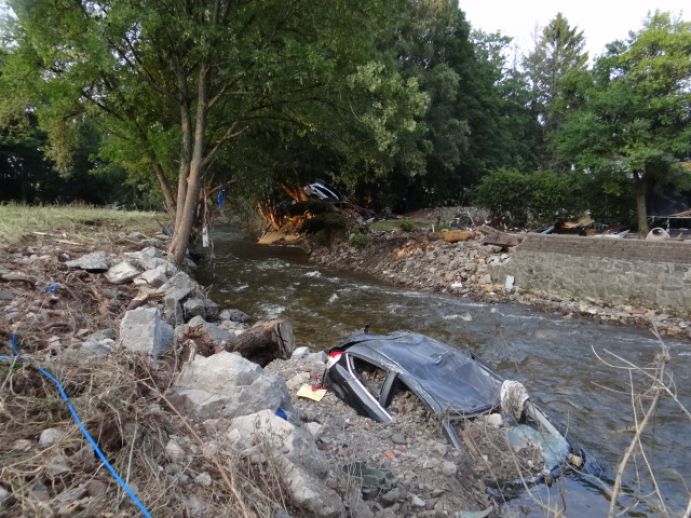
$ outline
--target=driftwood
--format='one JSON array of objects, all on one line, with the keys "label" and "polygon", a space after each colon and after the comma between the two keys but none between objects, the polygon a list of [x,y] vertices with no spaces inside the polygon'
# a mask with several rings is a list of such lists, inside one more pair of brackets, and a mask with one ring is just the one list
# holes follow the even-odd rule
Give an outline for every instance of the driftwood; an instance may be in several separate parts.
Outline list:
[{"label": "driftwood", "polygon": [[504,247],[511,247],[516,246],[522,243],[524,239],[524,236],[506,233],[485,225],[483,225],[477,229],[487,236],[480,242],[484,245],[494,245]]},{"label": "driftwood", "polygon": [[225,343],[224,350],[231,352],[236,352],[262,366],[277,358],[289,359],[295,348],[295,339],[292,326],[288,320],[278,320],[259,322],[239,335]]}]

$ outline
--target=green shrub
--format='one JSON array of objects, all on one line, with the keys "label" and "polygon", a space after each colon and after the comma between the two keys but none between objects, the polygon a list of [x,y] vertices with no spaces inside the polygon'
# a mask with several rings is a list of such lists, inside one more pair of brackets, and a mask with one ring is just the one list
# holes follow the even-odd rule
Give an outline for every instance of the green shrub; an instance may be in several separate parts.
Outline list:
[{"label": "green shrub", "polygon": [[371,241],[370,237],[362,233],[358,233],[351,235],[349,242],[351,246],[357,247],[361,248],[366,246]]},{"label": "green shrub", "polygon": [[500,169],[484,176],[478,184],[474,192],[476,205],[489,209],[492,218],[510,226],[543,225],[553,223],[559,219],[567,219],[581,215],[593,202],[592,197],[586,196],[591,187],[591,180],[581,173],[569,173],[563,174],[547,171],[542,171],[531,173],[523,173],[513,170]]},{"label": "green shrub", "polygon": [[526,225],[528,213],[529,188],[526,175],[514,170],[504,169],[498,169],[482,177],[475,189],[475,203],[479,206],[489,209],[491,217],[509,225]]},{"label": "green shrub", "polygon": [[401,220],[399,224],[399,228],[404,231],[408,232],[412,231],[415,227],[415,225],[412,221],[408,220]]}]

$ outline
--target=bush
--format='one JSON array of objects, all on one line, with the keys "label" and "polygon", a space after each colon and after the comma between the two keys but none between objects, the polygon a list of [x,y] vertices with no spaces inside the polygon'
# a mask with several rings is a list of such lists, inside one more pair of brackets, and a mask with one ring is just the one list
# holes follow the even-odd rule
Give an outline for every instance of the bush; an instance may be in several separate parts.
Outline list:
[{"label": "bush", "polygon": [[478,184],[474,192],[476,204],[490,210],[491,217],[511,226],[541,225],[553,223],[558,219],[568,218],[580,215],[588,208],[588,200],[581,194],[585,183],[584,175],[576,173],[562,174],[546,171],[531,173],[523,173],[513,170],[499,169],[483,177]]},{"label": "bush", "polygon": [[370,237],[362,233],[352,234],[349,241],[350,245],[356,247],[361,248],[366,246],[371,241]]},{"label": "bush", "polygon": [[409,220],[402,220],[399,224],[400,229],[406,232],[410,232],[411,231],[415,228],[415,224]]}]

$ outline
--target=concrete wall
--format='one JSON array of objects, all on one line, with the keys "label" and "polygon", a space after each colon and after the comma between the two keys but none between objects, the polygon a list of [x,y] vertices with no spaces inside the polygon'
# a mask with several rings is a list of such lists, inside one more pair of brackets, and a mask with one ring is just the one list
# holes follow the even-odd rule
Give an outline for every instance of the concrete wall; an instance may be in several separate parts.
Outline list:
[{"label": "concrete wall", "polygon": [[495,283],[503,283],[506,275],[514,275],[516,287],[547,297],[587,299],[610,305],[631,305],[635,307],[657,309],[674,315],[688,318],[691,313],[691,242],[653,242],[641,240],[607,239],[538,234],[528,236],[524,242],[512,250],[507,261],[491,267],[490,272]]}]

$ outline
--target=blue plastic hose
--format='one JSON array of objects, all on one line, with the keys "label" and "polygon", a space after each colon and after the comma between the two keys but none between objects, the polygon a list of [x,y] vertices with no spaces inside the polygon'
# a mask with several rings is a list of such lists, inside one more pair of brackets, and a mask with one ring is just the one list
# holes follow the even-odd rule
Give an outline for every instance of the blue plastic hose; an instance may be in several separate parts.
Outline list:
[{"label": "blue plastic hose", "polygon": [[66,405],[73,419],[83,436],[92,448],[110,474],[125,492],[133,503],[138,507],[144,517],[148,518],[152,518],[151,514],[144,504],[140,501],[134,491],[122,478],[118,472],[107,459],[95,440],[87,430],[60,381],[44,368],[35,367],[29,362],[20,356],[17,345],[16,336],[12,335],[10,338],[10,343],[14,357],[4,356],[0,356],[0,361],[13,361],[17,360],[27,363],[48,380],[55,386]]}]

